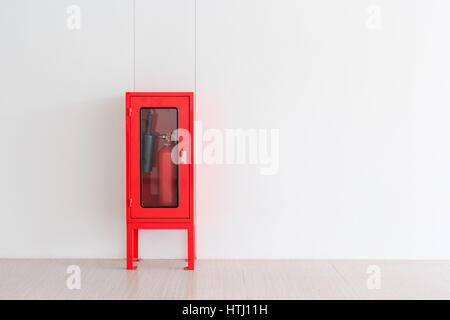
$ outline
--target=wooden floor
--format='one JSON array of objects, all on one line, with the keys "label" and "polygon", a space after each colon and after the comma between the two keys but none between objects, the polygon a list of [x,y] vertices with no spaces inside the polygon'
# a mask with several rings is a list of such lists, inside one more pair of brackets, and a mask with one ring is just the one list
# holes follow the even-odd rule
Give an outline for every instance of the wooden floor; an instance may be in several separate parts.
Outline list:
[{"label": "wooden floor", "polygon": [[[184,271],[185,262],[180,260],[147,260],[140,262],[139,269],[135,271],[124,270],[125,260],[24,260],[2,259],[0,263],[0,299],[450,299],[450,261],[405,261],[323,260],[197,260],[195,271]],[[67,289],[66,281],[69,276],[66,272],[69,265],[79,265],[81,272],[81,289]],[[380,269],[381,289],[368,289],[367,280],[371,275],[366,273],[369,265],[377,265]]]}]

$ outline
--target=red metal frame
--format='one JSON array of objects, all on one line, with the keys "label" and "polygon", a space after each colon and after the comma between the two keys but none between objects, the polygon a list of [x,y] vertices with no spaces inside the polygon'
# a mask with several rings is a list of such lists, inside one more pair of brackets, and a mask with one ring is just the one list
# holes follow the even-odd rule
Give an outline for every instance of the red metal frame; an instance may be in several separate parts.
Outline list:
[{"label": "red metal frame", "polygon": [[[132,261],[140,261],[138,251],[138,229],[187,229],[188,238],[188,265],[185,270],[194,270],[195,251],[194,204],[194,161],[193,146],[194,96],[192,92],[126,92],[126,173],[127,177],[126,188],[127,201],[126,206],[127,236],[127,270],[136,269]],[[139,101],[151,102],[152,107],[177,107],[179,114],[179,127],[190,131],[190,164],[179,164],[180,196],[180,204],[178,208],[141,208],[140,203],[140,196],[137,192],[140,182],[136,175],[137,169],[140,159],[135,153],[139,148],[139,135],[135,135],[141,130],[135,126],[139,126],[139,109],[147,105],[139,105]],[[171,216],[168,218],[159,218],[163,216]]]}]

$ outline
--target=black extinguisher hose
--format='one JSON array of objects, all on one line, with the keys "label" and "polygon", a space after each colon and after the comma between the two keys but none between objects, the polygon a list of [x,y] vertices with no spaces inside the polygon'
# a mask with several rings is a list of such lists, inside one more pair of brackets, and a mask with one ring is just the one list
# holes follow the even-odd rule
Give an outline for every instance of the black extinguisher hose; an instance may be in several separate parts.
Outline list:
[{"label": "black extinguisher hose", "polygon": [[149,111],[147,114],[147,123],[145,133],[143,133],[141,141],[141,168],[143,172],[152,172],[154,153],[155,139],[156,137],[151,132],[153,117]]}]

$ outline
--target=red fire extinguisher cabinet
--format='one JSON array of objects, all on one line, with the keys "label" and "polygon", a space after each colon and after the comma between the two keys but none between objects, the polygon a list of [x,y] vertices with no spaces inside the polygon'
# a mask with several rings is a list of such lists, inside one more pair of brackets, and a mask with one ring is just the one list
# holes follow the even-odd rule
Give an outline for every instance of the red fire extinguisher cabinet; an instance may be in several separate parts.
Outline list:
[{"label": "red fire extinguisher cabinet", "polygon": [[194,209],[193,120],[193,92],[126,92],[126,165],[127,187],[126,191],[127,247],[127,270],[136,269],[134,262],[140,261],[138,248],[139,244],[139,229],[187,229],[188,258],[186,270],[193,270],[195,257],[194,248]]}]

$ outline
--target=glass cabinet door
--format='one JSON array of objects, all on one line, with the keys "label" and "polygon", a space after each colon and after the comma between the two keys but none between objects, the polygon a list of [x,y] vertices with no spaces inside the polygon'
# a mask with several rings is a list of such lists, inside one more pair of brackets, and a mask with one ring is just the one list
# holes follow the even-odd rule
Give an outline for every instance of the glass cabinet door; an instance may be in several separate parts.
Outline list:
[{"label": "glass cabinet door", "polygon": [[177,141],[171,141],[171,136],[173,131],[178,128],[178,110],[174,107],[142,107],[140,110],[140,130],[141,134],[140,141],[140,153],[141,159],[140,163],[141,177],[141,206],[145,208],[158,207],[177,207],[179,200],[179,174],[178,165],[172,161],[172,153],[177,154]]}]

